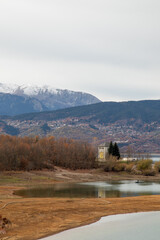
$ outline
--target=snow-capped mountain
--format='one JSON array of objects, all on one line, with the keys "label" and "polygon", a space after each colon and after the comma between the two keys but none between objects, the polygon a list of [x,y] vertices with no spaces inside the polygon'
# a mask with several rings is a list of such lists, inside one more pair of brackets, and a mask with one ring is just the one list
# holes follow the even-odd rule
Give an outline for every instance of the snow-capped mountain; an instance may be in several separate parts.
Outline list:
[{"label": "snow-capped mountain", "polygon": [[[29,111],[34,112],[50,110],[55,110],[64,108],[91,104],[100,102],[100,100],[90,94],[81,92],[77,92],[68,90],[56,89],[52,87],[46,85],[41,87],[33,85],[34,86],[28,85],[21,85],[21,86],[14,84],[6,84],[0,83],[0,114],[12,115],[24,113],[29,112]],[[17,104],[19,101],[20,110]],[[17,111],[13,110],[13,105],[15,110]],[[16,103],[15,101],[16,98]]]},{"label": "snow-capped mountain", "polygon": [[41,87],[34,85],[22,85],[12,84],[8,84],[0,83],[0,92],[2,93],[6,93],[18,95],[22,95],[35,96],[39,94],[45,93],[49,92],[48,93],[56,94],[58,91],[62,91],[60,89],[56,89],[51,87],[47,85],[45,85]]}]

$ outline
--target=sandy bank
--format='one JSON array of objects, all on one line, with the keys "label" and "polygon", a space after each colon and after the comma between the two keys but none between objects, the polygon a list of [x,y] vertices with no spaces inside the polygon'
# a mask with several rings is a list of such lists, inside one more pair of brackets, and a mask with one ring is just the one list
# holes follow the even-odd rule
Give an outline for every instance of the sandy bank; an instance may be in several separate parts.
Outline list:
[{"label": "sandy bank", "polygon": [[[58,168],[55,172],[45,171],[21,172],[3,172],[0,177],[0,214],[4,217],[8,218],[12,223],[12,227],[8,230],[6,235],[0,235],[0,240],[34,240],[45,237],[64,230],[92,223],[98,220],[103,216],[118,214],[138,212],[156,211],[160,211],[160,196],[148,196],[125,198],[95,199],[79,198],[80,199],[44,198],[33,198],[27,199],[12,195],[13,191],[27,185],[46,183],[63,182],[93,181],[127,179],[134,179],[138,176],[115,174],[107,174],[99,170],[85,171],[70,171]],[[145,178],[140,176],[139,179],[148,180],[160,180],[160,174],[152,179],[149,177]]]},{"label": "sandy bank", "polygon": [[[154,238],[154,240],[159,240],[159,225],[160,211],[152,212],[144,212],[136,213],[120,214],[103,217],[98,221],[94,223],[76,228],[70,229],[48,237],[43,238],[43,240],[65,240],[86,239],[90,240],[97,239],[107,239],[118,240],[116,239],[123,240],[125,239],[130,240],[141,239],[150,240]],[[125,237],[124,235],[125,232]]]},{"label": "sandy bank", "polygon": [[[0,205],[1,211],[0,209],[1,214],[11,220],[12,224],[12,228],[8,230],[7,234],[1,237],[2,240],[8,239],[15,240],[32,240],[48,236],[53,234],[67,229],[77,227],[94,222],[98,220],[103,216],[126,213],[139,212],[155,211],[160,210],[160,196],[141,196],[143,197],[121,198],[99,199],[55,199],[51,199],[47,198],[43,199],[35,198],[37,199],[13,199],[1,200]],[[2,209],[3,206],[8,203],[10,203],[6,207]]]}]

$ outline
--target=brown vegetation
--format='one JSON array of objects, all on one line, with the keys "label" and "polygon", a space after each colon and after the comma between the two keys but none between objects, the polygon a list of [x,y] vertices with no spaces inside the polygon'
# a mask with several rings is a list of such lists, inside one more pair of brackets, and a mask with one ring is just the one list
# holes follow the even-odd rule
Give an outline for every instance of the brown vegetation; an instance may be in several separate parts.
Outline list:
[{"label": "brown vegetation", "polygon": [[[122,198],[96,199],[61,199],[57,198],[19,199],[13,200],[12,204],[7,205],[7,207],[1,210],[1,213],[12,221],[12,227],[8,229],[6,234],[0,236],[2,240],[8,239],[13,240],[35,240],[67,229],[76,227],[94,222],[100,219],[100,217],[115,214],[130,213],[135,212],[158,211],[160,210],[160,196],[143,196],[139,197]],[[9,198],[8,200],[2,200],[1,205],[3,205],[10,202]]]},{"label": "brown vegetation", "polygon": [[113,157],[109,157],[104,167],[104,171],[107,172],[127,172],[136,175],[153,176],[157,175],[155,174],[159,172],[160,172],[160,162],[156,162],[154,165],[153,162],[151,159],[144,159],[134,162],[127,162],[117,161],[117,159]]},{"label": "brown vegetation", "polygon": [[75,140],[62,138],[57,140],[53,137],[47,137],[43,138],[35,137],[16,137],[5,135],[0,135],[0,170],[33,170],[37,169],[38,170],[44,168],[49,168],[53,169],[54,165],[72,169],[86,169],[93,168],[95,163],[95,152],[93,148],[87,143],[80,142]]},{"label": "brown vegetation", "polygon": [[155,163],[155,169],[159,174],[160,170],[160,161],[159,161]]},{"label": "brown vegetation", "polygon": [[[124,198],[112,198],[108,199],[102,198],[95,199],[79,198],[74,199],[64,198],[30,198],[32,199],[21,198],[13,194],[14,191],[25,187],[28,182],[29,186],[33,185],[53,183],[58,181],[63,182],[102,181],[109,180],[132,179],[137,179],[137,176],[128,174],[125,172],[114,172],[106,173],[99,169],[87,170],[75,170],[77,171],[55,167],[55,171],[50,171],[46,170],[40,171],[20,171],[2,172],[0,178],[0,214],[10,220],[12,224],[10,228],[6,229],[6,234],[0,236],[0,240],[32,240],[49,235],[71,228],[87,224],[98,220],[101,216],[105,216],[113,214],[128,213],[142,211],[155,211],[160,210],[160,196],[147,196]],[[160,175],[158,174],[153,177],[139,176],[138,179],[154,181],[159,181]]]}]

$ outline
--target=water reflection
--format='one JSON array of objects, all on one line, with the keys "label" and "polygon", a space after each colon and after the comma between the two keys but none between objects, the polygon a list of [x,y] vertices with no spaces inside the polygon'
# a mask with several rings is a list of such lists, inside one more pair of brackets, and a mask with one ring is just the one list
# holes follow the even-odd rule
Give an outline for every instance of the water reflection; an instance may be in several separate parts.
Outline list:
[{"label": "water reflection", "polygon": [[57,184],[38,187],[34,187],[22,190],[15,191],[15,194],[26,197],[61,197],[66,198],[64,197],[77,198],[90,198],[121,197],[128,197],[132,196],[149,195],[153,195],[160,194],[160,183],[144,182],[137,183],[134,181],[117,181],[115,182],[102,182],[80,183],[58,184]]}]

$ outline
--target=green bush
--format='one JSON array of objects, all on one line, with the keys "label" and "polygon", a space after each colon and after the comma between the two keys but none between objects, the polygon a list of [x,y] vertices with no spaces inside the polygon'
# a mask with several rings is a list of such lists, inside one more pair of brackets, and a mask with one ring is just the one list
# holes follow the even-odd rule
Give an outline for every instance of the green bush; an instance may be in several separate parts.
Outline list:
[{"label": "green bush", "polygon": [[159,161],[155,163],[154,167],[157,172],[160,172],[160,161]]},{"label": "green bush", "polygon": [[150,159],[145,159],[138,161],[137,166],[137,170],[139,170],[143,172],[144,170],[148,170],[152,168],[152,163],[154,162]]}]

